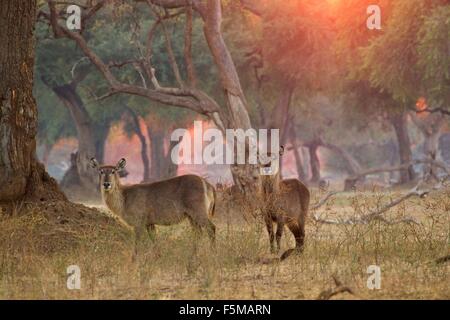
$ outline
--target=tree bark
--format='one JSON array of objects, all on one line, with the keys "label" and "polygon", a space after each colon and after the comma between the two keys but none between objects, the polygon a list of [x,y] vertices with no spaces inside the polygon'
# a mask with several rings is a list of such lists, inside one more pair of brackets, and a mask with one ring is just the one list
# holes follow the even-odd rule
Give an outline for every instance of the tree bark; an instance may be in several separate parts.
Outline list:
[{"label": "tree bark", "polygon": [[289,123],[289,133],[290,141],[292,145],[295,159],[296,163],[296,167],[298,176],[298,179],[302,181],[306,181],[306,175],[303,164],[303,157],[299,149],[300,147],[298,143],[297,142],[296,132],[294,127],[292,123]]},{"label": "tree bark", "polygon": [[[405,164],[410,163],[412,159],[412,155],[410,139],[408,134],[407,123],[407,114],[404,112],[391,116],[391,123],[394,128],[399,149],[400,164]],[[400,183],[403,184],[415,179],[415,173],[412,165],[406,170],[400,171]]]},{"label": "tree bark", "polygon": [[271,123],[268,128],[274,128],[280,130],[280,140],[281,146],[285,144],[289,134],[289,128],[291,124],[289,120],[290,119],[289,114],[292,99],[294,91],[294,83],[287,82],[287,84],[283,86],[283,88],[277,103],[272,113],[271,119]]},{"label": "tree bark", "polygon": [[165,136],[163,131],[159,128],[155,128],[151,126],[147,126],[148,135],[151,142],[151,157],[150,176],[151,180],[155,181],[170,178],[176,176],[177,171],[178,167],[171,159],[171,151],[174,146],[178,144],[178,141],[170,141],[169,147],[166,153],[165,150]]},{"label": "tree bark", "polygon": [[164,178],[163,169],[163,163],[165,154],[164,151],[164,134],[160,130],[156,130],[148,127],[148,133],[151,145],[151,157],[150,176],[152,180],[160,180]]},{"label": "tree bark", "polygon": [[47,174],[44,167],[36,159],[37,106],[32,93],[33,85],[33,72],[35,52],[34,47],[34,28],[36,17],[36,0],[2,0],[0,4],[0,44],[0,182],[0,201],[5,202],[23,199],[31,201],[54,199],[66,200],[64,194],[59,190],[55,180]]},{"label": "tree bark", "polygon": [[[199,12],[204,22],[204,34],[219,75],[226,102],[226,108],[220,108],[218,104],[204,92],[198,89],[185,86],[183,81],[179,81],[180,88],[166,87],[161,87],[155,75],[155,71],[150,62],[144,63],[145,72],[154,85],[153,89],[122,82],[112,72],[110,64],[106,63],[94,52],[90,49],[82,34],[68,30],[65,26],[58,22],[60,15],[55,2],[49,2],[49,13],[41,11],[41,16],[49,22],[56,37],[66,37],[76,41],[80,49],[85,54],[101,73],[108,83],[111,91],[105,95],[109,96],[119,93],[123,93],[136,95],[165,104],[186,108],[207,116],[223,131],[227,128],[248,130],[252,128],[247,109],[247,104],[233,60],[223,38],[221,30],[222,15],[221,0],[191,1],[194,9]],[[232,170],[234,180],[241,190],[246,191],[245,186],[253,183],[254,165],[238,165],[236,170]],[[149,3],[166,8],[184,8],[189,3],[184,0],[154,1],[150,0]],[[92,17],[107,1],[89,8],[84,21]],[[147,40],[147,56],[151,58],[151,51],[153,35],[149,32]],[[177,72],[177,67],[173,59],[169,59],[173,69]],[[159,20],[155,26],[162,22]],[[167,30],[165,34],[167,39]]]},{"label": "tree bark", "polygon": [[354,175],[361,171],[361,167],[357,161],[349,152],[337,145],[331,143],[321,142],[320,146],[321,146],[330,150],[336,153],[337,154],[344,160],[346,169],[349,175]]},{"label": "tree bark", "polygon": [[141,129],[139,118],[135,111],[126,105],[125,107],[128,112],[129,113],[134,130],[140,141],[141,145],[141,157],[143,164],[144,171],[143,174],[143,182],[151,180],[150,179],[150,168],[148,155],[148,151],[146,139]]},{"label": "tree bark", "polygon": [[319,160],[317,152],[319,147],[319,143],[315,141],[314,141],[308,144],[309,155],[310,157],[311,177],[310,182],[313,183],[318,183],[320,180],[320,160]]},{"label": "tree bark", "polygon": [[164,163],[163,169],[163,173],[164,177],[169,178],[173,177],[177,175],[178,165],[173,162],[171,158],[171,151],[178,143],[178,141],[170,141],[168,150],[165,155],[163,165]]},{"label": "tree bark", "polygon": [[67,179],[66,174],[61,183],[63,188],[68,188],[72,187],[72,184],[77,182],[81,183],[81,186],[91,192],[98,192],[98,176],[96,171],[90,166],[90,159],[95,156],[100,162],[102,159],[98,157],[96,149],[96,143],[94,130],[91,119],[83,102],[76,90],[76,85],[72,83],[54,87],[51,88],[57,96],[68,109],[74,122],[77,131],[78,149],[75,155],[76,155],[75,162],[72,162],[72,166],[75,166],[77,172],[79,177],[78,181],[71,179]]},{"label": "tree bark", "polygon": [[[441,115],[437,113],[433,114],[423,114],[419,116],[415,113],[411,113],[411,117],[414,123],[420,130],[424,137],[424,153],[426,158],[430,160],[436,160],[438,155],[439,143],[439,139],[441,134],[441,130],[445,122],[445,118]],[[437,172],[437,168],[432,165],[424,165],[424,174],[429,174],[432,176],[436,177]]]},{"label": "tree bark", "polygon": [[[208,0],[203,14],[204,24],[204,34],[213,57],[214,62],[218,69],[222,87],[225,96],[227,109],[224,118],[226,127],[230,129],[241,129],[245,130],[253,128],[252,127],[248,113],[247,102],[243,93],[237,71],[227,46],[223,38],[221,30],[222,16],[221,0]],[[253,191],[253,181],[252,174],[255,166],[250,165],[234,165],[231,171],[233,176],[234,183],[244,192]]]}]

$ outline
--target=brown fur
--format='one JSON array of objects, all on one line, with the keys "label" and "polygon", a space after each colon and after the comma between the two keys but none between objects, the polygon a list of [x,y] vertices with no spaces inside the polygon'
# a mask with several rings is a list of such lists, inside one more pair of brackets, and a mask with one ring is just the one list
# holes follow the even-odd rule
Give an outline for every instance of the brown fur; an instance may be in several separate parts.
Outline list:
[{"label": "brown fur", "polygon": [[118,172],[120,168],[112,166],[99,166],[101,194],[106,206],[115,214],[121,218],[128,224],[134,228],[138,237],[142,234],[144,230],[153,231],[155,225],[170,225],[177,224],[187,218],[196,232],[205,228],[213,242],[215,237],[215,226],[210,219],[214,215],[215,203],[215,192],[213,187],[201,177],[193,175],[186,175],[152,183],[146,183],[131,185],[121,185]]},{"label": "brown fur", "polygon": [[[286,224],[296,239],[296,248],[288,250],[282,254],[281,260],[285,259],[295,250],[302,252],[305,238],[305,225],[309,207],[310,197],[310,193],[307,187],[298,179],[291,179],[281,180],[279,171],[274,175],[260,176],[260,188],[259,192],[264,202],[263,215],[265,220],[270,242],[271,250],[275,252],[274,242],[276,237],[277,251],[280,249],[281,238]],[[277,224],[276,234],[274,234],[273,222]],[[280,151],[280,155],[284,154]]]}]

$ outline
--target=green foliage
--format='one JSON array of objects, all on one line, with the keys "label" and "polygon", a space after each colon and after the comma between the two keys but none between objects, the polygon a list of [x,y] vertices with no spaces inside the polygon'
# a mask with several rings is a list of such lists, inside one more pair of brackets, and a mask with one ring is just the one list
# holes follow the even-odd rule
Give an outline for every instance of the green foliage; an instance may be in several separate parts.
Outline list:
[{"label": "green foliage", "polygon": [[439,6],[431,10],[428,16],[425,17],[418,35],[419,39],[418,44],[418,64],[423,80],[423,84],[427,91],[428,97],[432,103],[450,105],[450,4],[443,6]]},{"label": "green foliage", "polygon": [[[445,29],[445,25],[435,19],[444,14],[439,12],[436,18],[432,13],[442,1],[428,0],[400,0],[393,3],[392,15],[387,23],[385,32],[380,36],[372,40],[369,45],[361,49],[363,60],[362,70],[366,72],[372,86],[388,92],[398,101],[404,105],[412,105],[421,96],[429,97],[430,70],[436,71],[433,66],[436,62],[441,63],[445,60],[448,66],[448,48],[439,44],[443,36],[428,36],[426,40],[421,38],[426,34],[427,25],[437,23],[439,27]],[[432,79],[432,89],[441,86],[443,81],[448,83],[448,70],[447,79],[444,72],[441,77]],[[424,52],[429,45],[433,48],[430,52]],[[419,58],[419,48],[422,48],[422,58]],[[430,60],[424,58],[430,54],[434,58]],[[446,58],[442,58],[445,54]]]}]

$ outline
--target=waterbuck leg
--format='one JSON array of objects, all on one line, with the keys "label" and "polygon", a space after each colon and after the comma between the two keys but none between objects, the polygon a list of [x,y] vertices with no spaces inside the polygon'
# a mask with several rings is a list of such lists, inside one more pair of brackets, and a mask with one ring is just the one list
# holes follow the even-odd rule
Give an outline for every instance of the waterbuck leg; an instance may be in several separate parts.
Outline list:
[{"label": "waterbuck leg", "polygon": [[296,250],[301,253],[303,250],[304,241],[305,235],[304,227],[301,226],[295,223],[293,223],[289,225],[289,228],[293,234],[295,238],[296,244]]},{"label": "waterbuck leg", "polygon": [[288,226],[290,230],[294,236],[295,237],[296,245],[295,249],[289,249],[283,253],[281,257],[280,256],[280,260],[283,260],[290,256],[294,251],[296,251],[300,254],[303,250],[304,241],[305,235],[304,227],[301,226],[297,223],[289,223]]},{"label": "waterbuck leg", "polygon": [[145,232],[143,228],[134,227],[135,238],[134,249],[132,257],[132,259],[133,263],[136,259],[138,253],[138,249],[139,243],[142,238],[144,232]]},{"label": "waterbuck leg", "polygon": [[154,240],[155,236],[156,229],[154,224],[149,224],[146,226],[147,232],[149,236],[152,241]]},{"label": "waterbuck leg", "polygon": [[281,239],[283,234],[284,228],[284,222],[279,220],[280,221],[277,221],[276,241],[277,245],[277,251],[278,253],[281,247]]},{"label": "waterbuck leg", "polygon": [[201,235],[202,229],[198,222],[194,221],[194,219],[188,214],[186,214],[191,225],[193,233],[196,243],[197,243]]},{"label": "waterbuck leg", "polygon": [[206,227],[207,228],[207,232],[213,246],[215,246],[215,238],[216,228],[214,224],[210,221],[208,221],[208,223]]},{"label": "waterbuck leg", "polygon": [[271,251],[273,254],[275,251],[274,243],[275,237],[273,229],[273,222],[269,215],[268,214],[265,218],[266,227],[268,232]]}]

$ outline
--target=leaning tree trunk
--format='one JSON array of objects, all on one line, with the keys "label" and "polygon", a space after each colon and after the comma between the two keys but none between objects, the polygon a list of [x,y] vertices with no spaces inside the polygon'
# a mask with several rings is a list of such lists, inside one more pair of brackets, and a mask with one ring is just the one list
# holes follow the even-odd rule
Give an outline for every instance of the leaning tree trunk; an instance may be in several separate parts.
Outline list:
[{"label": "leaning tree trunk", "polygon": [[169,147],[164,158],[164,164],[163,173],[168,179],[177,175],[178,167],[178,165],[173,162],[171,158],[171,150],[177,145],[178,141],[170,141],[169,143]]},{"label": "leaning tree trunk", "polygon": [[314,141],[310,143],[309,142],[308,146],[310,161],[311,173],[311,177],[310,182],[313,183],[319,183],[320,179],[320,161],[318,155],[319,142]]},{"label": "leaning tree trunk", "polygon": [[[221,0],[208,0],[206,4],[206,10],[203,17],[204,21],[204,34],[213,57],[214,62],[218,69],[222,87],[226,101],[226,113],[222,112],[223,121],[226,127],[230,129],[241,129],[245,130],[253,128],[252,127],[248,113],[247,102],[243,93],[237,71],[227,46],[223,38],[221,30],[222,16]],[[253,191],[253,174],[254,166],[246,164],[237,166],[233,165],[231,170],[235,184],[244,192]]]},{"label": "leaning tree trunk", "polygon": [[150,179],[150,168],[148,154],[148,150],[147,145],[146,138],[141,129],[139,118],[135,111],[131,108],[125,105],[124,107],[128,112],[130,116],[132,125],[141,145],[141,157],[143,164],[144,171],[143,174],[143,182],[149,181]]},{"label": "leaning tree trunk", "polygon": [[[411,145],[407,127],[407,114],[403,112],[403,113],[396,114],[391,117],[391,122],[394,128],[398,144],[399,150],[400,163],[401,165],[409,163],[412,161],[412,156]],[[406,183],[410,181],[415,179],[415,174],[412,164],[407,170],[400,171],[400,183]]]},{"label": "leaning tree trunk", "polygon": [[[420,130],[424,137],[424,149],[423,151],[426,158],[433,161],[437,159],[439,146],[439,140],[441,133],[442,127],[444,126],[446,119],[441,115],[437,113],[433,114],[426,114],[426,113],[419,115],[415,113],[410,113],[412,119],[414,123]],[[436,178],[437,176],[437,170],[436,166],[432,165],[424,165],[423,170],[424,170],[423,175],[430,175]]]},{"label": "leaning tree trunk", "polygon": [[35,52],[34,47],[34,28],[36,17],[36,0],[1,0],[0,5],[0,62],[0,202],[11,201],[25,198],[29,201],[55,199],[66,200],[65,195],[59,190],[55,181],[47,174],[43,165],[37,161],[36,154],[37,108],[32,92],[33,86],[33,72]]},{"label": "leaning tree trunk", "polygon": [[72,84],[66,84],[61,86],[53,87],[53,91],[69,110],[77,131],[78,145],[78,149],[75,155],[75,162],[72,163],[78,175],[78,179],[69,179],[71,171],[75,171],[69,169],[68,174],[65,175],[61,183],[62,187],[68,189],[74,186],[73,184],[80,183],[82,188],[90,193],[98,191],[98,177],[97,173],[90,165],[90,159],[93,157],[97,157],[96,148],[96,144],[94,130],[91,119],[81,98],[76,91],[76,86]]},{"label": "leaning tree trunk", "polygon": [[290,141],[292,145],[295,159],[297,172],[298,176],[298,179],[302,181],[306,181],[306,174],[304,168],[304,164],[303,166],[304,161],[303,157],[299,149],[300,147],[297,141],[296,131],[293,124],[289,122],[289,135]]},{"label": "leaning tree trunk", "polygon": [[[438,156],[439,141],[440,135],[441,135],[439,131],[433,131],[429,133],[431,134],[426,135],[425,138],[424,147],[424,151],[426,155],[429,160],[436,161]],[[429,174],[433,177],[437,178],[438,170],[437,171],[438,168],[434,165],[428,165],[426,169],[428,171],[424,173]]]},{"label": "leaning tree trunk", "polygon": [[170,141],[169,145],[167,150],[165,150],[165,145],[166,141],[164,132],[160,128],[156,128],[151,126],[147,126],[148,135],[151,142],[150,147],[151,160],[150,171],[150,176],[152,180],[160,180],[170,178],[176,176],[178,168],[178,165],[173,162],[171,158],[171,150],[181,141]]},{"label": "leaning tree trunk", "polygon": [[164,154],[164,136],[163,132],[159,129],[155,129],[150,126],[147,126],[148,133],[150,142],[150,154],[151,158],[150,169],[150,177],[152,181],[164,179],[163,166],[165,152]]}]

